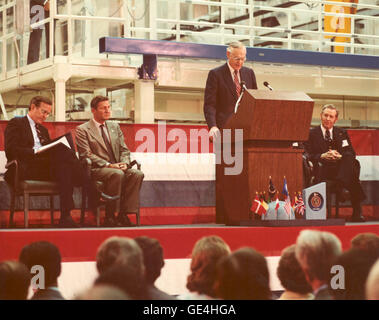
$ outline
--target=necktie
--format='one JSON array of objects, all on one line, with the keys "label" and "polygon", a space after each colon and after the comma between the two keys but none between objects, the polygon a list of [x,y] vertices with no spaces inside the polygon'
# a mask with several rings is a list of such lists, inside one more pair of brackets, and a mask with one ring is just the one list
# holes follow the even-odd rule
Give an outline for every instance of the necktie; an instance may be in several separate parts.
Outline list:
[{"label": "necktie", "polygon": [[236,90],[237,98],[240,96],[241,88],[241,87],[238,77],[238,72],[236,69],[234,72],[234,82],[236,86]]},{"label": "necktie", "polygon": [[109,156],[111,160],[111,163],[117,163],[117,162],[114,155],[111,145],[105,132],[105,129],[103,124],[101,125],[100,125],[102,137],[106,146],[108,153]]},{"label": "necktie", "polygon": [[36,122],[35,126],[37,134],[38,137],[42,146],[48,144],[49,142],[48,138],[42,134],[42,125],[41,125],[37,123]]},{"label": "necktie", "polygon": [[325,133],[325,140],[328,144],[329,149],[332,149],[332,141],[330,133],[331,132],[327,129]]}]

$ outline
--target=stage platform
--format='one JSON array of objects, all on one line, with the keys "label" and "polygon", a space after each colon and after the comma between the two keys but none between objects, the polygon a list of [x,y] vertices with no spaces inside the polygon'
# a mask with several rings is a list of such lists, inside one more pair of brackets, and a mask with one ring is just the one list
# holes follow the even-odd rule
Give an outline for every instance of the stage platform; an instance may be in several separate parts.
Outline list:
[{"label": "stage platform", "polygon": [[148,236],[158,239],[162,245],[166,259],[172,259],[189,258],[195,242],[203,236],[212,235],[218,235],[228,243],[233,251],[246,245],[254,248],[266,256],[278,256],[285,247],[294,243],[300,231],[304,229],[313,229],[333,232],[341,241],[344,249],[349,249],[350,241],[355,235],[365,232],[371,232],[379,234],[379,222],[367,222],[365,223],[347,223],[343,226],[313,226],[275,227],[256,227],[252,226],[242,227],[233,226],[229,227],[217,224],[177,225],[148,226],[125,228],[107,228],[49,229],[1,229],[0,234],[0,260],[17,259],[20,251],[24,245],[34,241],[44,240],[53,242],[60,248],[63,261],[67,262],[78,261],[95,261],[97,247],[107,238],[113,236],[122,236],[134,238],[140,236]]}]

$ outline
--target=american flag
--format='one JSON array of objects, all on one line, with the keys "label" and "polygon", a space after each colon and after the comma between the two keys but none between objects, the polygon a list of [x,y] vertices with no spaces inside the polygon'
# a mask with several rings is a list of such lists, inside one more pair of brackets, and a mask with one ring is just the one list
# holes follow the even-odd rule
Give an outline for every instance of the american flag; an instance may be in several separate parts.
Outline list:
[{"label": "american flag", "polygon": [[288,191],[287,182],[285,176],[284,178],[284,183],[282,192],[285,196],[285,203],[284,208],[288,216],[289,215],[290,217],[291,211],[291,207],[292,209],[290,197]]}]

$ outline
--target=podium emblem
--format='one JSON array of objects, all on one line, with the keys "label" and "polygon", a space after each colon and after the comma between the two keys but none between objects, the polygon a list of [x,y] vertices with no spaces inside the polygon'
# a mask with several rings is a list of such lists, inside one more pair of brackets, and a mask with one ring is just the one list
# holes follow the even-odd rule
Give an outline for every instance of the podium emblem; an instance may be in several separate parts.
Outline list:
[{"label": "podium emblem", "polygon": [[323,196],[318,192],[315,192],[311,193],[308,199],[308,203],[310,208],[314,211],[318,211],[322,209],[323,208],[324,200]]}]

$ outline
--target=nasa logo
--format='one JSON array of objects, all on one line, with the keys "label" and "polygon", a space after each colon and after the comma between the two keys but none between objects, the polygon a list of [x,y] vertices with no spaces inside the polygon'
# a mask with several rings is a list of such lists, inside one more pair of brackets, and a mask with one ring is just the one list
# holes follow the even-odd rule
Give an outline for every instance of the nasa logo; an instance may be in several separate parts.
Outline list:
[{"label": "nasa logo", "polygon": [[324,202],[324,200],[321,194],[317,192],[312,192],[308,199],[308,201],[309,207],[314,211],[319,211],[322,209]]}]

